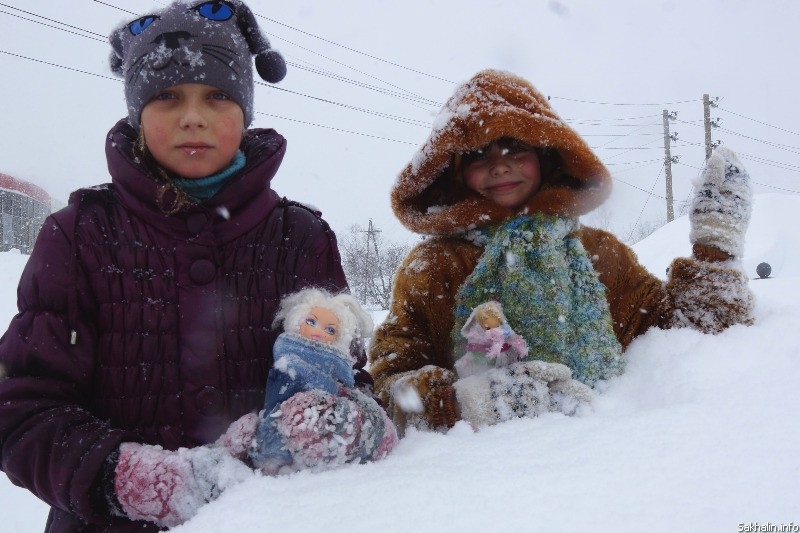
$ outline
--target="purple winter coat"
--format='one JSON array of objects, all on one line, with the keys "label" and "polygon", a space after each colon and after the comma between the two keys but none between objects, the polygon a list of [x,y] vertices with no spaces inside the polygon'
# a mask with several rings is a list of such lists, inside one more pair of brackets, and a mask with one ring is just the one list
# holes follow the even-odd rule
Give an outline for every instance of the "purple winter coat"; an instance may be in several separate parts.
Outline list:
[{"label": "purple winter coat", "polygon": [[160,184],[130,153],[136,134],[123,120],[108,134],[106,150],[112,184],[73,192],[68,207],[50,216],[44,223],[17,290],[19,311],[0,343],[0,410],[1,468],[15,484],[25,487],[53,507],[47,525],[48,532],[155,531],[156,526],[109,517],[104,499],[97,494],[105,460],[124,441],[159,444],[170,450],[213,442],[237,417],[261,408],[277,332],[270,327],[281,296],[312,285],[338,291],[347,288],[334,234],[317,213],[281,198],[269,186],[285,153],[286,141],[273,130],[252,130],[245,135],[246,169],[231,178],[210,201],[173,215],[165,215],[155,202]]}]

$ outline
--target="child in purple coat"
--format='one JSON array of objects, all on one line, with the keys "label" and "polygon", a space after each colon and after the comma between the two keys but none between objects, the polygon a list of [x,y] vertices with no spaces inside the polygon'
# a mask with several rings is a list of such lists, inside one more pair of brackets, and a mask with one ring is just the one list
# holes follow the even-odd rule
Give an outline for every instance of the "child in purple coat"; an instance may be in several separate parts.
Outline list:
[{"label": "child in purple coat", "polygon": [[[286,150],[286,140],[273,129],[247,129],[253,120],[253,62],[260,77],[273,84],[286,74],[285,62],[260,31],[254,14],[240,1],[179,1],[125,24],[112,33],[111,69],[123,79],[128,113],[108,134],[105,147],[111,183],[74,192],[67,207],[45,221],[19,284],[17,313],[0,343],[0,466],[14,484],[24,487],[51,506],[46,532],[151,532],[181,524],[227,488],[255,475],[247,456],[265,394],[266,376],[273,363],[272,347],[280,331],[272,326],[279,301],[286,295],[312,285],[340,293],[347,289],[333,232],[316,211],[281,197],[271,186]],[[371,390],[371,378],[363,370],[363,353],[354,353],[354,388]],[[382,416],[376,403],[351,404],[354,422]],[[322,418],[338,404],[339,392],[319,398]],[[316,439],[331,443],[347,437],[334,427]],[[367,438],[374,427],[352,423]]]}]

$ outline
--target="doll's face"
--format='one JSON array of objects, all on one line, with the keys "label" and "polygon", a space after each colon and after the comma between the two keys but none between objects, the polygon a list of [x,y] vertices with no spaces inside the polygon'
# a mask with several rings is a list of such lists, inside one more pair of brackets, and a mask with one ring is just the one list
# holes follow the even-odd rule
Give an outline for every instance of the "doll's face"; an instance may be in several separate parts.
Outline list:
[{"label": "doll's face", "polygon": [[331,310],[320,307],[313,307],[300,325],[299,334],[304,337],[316,341],[330,344],[337,340],[339,334],[340,322],[337,316]]},{"label": "doll's face", "polygon": [[499,327],[501,323],[500,319],[492,315],[483,315],[478,320],[483,329],[487,330]]}]

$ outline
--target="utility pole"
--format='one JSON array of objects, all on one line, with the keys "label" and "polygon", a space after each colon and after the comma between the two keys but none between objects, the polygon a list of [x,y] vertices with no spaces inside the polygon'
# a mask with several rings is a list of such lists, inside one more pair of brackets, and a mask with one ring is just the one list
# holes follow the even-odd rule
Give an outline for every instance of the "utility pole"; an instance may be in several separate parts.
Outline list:
[{"label": "utility pole", "polygon": [[[366,253],[366,259],[368,276],[365,276],[365,295],[372,293],[371,289],[375,284],[375,276],[377,275],[383,286],[383,277],[380,253],[378,248],[376,235],[382,231],[375,228],[370,217],[368,227],[365,233],[367,234]],[[375,258],[374,263],[370,262],[370,242],[375,254]]]},{"label": "utility pole", "polygon": [[706,161],[710,158],[713,148],[719,145],[719,141],[715,142],[712,142],[711,137],[711,129],[719,126],[719,119],[712,121],[710,115],[710,109],[717,107],[718,98],[710,99],[708,94],[704,94],[703,97],[704,121],[705,139],[705,145]]},{"label": "utility pole", "polygon": [[667,223],[671,222],[674,218],[673,201],[672,178],[671,165],[679,159],[671,157],[671,141],[677,140],[677,135],[670,135],[669,128],[669,120],[674,120],[677,116],[677,112],[670,113],[665,109],[663,113],[664,141],[665,155],[664,161],[666,181],[666,189]]}]

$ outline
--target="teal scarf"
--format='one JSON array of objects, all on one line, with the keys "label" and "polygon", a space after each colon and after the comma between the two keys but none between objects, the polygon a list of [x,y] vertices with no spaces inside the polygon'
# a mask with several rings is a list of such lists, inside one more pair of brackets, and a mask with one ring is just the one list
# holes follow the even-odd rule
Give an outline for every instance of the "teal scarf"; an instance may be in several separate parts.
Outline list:
[{"label": "teal scarf", "polygon": [[218,173],[204,178],[175,178],[174,181],[187,195],[197,202],[202,203],[214,196],[222,187],[228,179],[244,167],[246,163],[246,159],[244,153],[238,149],[230,165]]},{"label": "teal scarf", "polygon": [[573,370],[573,378],[589,385],[621,373],[624,368],[621,346],[614,334],[605,292],[582,244],[575,233],[579,226],[577,220],[538,214],[532,216],[518,216],[483,232],[488,240],[484,252],[475,268],[456,293],[455,325],[452,334],[457,357],[464,353],[465,341],[460,335],[460,331],[474,307],[489,300],[499,300],[511,328],[528,342],[529,354],[527,359],[563,363]]}]

